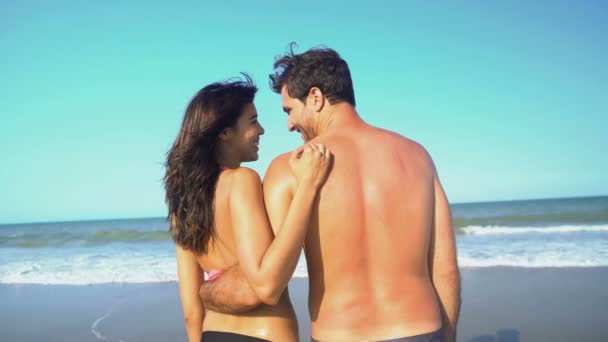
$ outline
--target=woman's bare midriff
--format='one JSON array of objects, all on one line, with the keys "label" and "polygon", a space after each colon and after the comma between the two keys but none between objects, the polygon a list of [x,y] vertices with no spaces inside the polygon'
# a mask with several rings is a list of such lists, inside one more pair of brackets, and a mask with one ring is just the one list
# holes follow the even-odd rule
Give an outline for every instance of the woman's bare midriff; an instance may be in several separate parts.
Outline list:
[{"label": "woman's bare midriff", "polygon": [[298,341],[298,327],[294,309],[290,301],[287,289],[277,304],[272,306],[263,304],[248,312],[236,315],[220,313],[208,309],[203,324],[203,331],[222,331],[252,336],[273,341]]}]

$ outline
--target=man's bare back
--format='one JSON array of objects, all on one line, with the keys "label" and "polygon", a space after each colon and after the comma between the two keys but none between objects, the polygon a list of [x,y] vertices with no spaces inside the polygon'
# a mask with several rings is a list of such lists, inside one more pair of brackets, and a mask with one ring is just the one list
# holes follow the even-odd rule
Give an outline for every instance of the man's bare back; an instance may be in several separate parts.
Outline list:
[{"label": "man's bare back", "polygon": [[[440,329],[442,324],[441,315],[429,272],[429,248],[433,223],[434,201],[434,169],[431,159],[421,146],[394,133],[379,129],[361,122],[328,134],[319,136],[312,141],[327,144],[334,154],[334,163],[329,177],[320,193],[319,203],[305,241],[305,250],[310,282],[309,305],[312,324],[312,336],[321,340],[346,340],[361,339],[378,340],[422,334]],[[271,167],[282,171],[269,170],[266,181],[272,184],[286,183],[268,177],[291,177],[281,156]],[[270,214],[273,210],[271,200],[266,206]]]}]

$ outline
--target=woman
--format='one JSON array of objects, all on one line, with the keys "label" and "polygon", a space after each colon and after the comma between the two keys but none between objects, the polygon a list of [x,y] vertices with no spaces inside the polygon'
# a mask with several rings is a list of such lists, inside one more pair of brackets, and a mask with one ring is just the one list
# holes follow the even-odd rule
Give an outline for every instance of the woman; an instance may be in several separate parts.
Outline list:
[{"label": "woman", "polygon": [[[298,185],[285,221],[274,239],[264,206],[261,182],[255,171],[239,166],[243,162],[257,160],[259,139],[265,131],[257,120],[257,113],[253,101],[257,88],[246,74],[246,80],[211,84],[200,90],[193,98],[186,110],[180,131],[167,157],[165,183],[171,235],[176,243],[179,285],[187,332],[190,341],[219,339],[225,341],[298,340],[298,329],[294,311],[284,286],[270,285],[269,279],[280,279],[279,283],[286,284],[295,269],[310,217],[312,205],[328,172],[330,154],[324,146],[309,144],[291,154],[290,166]],[[203,281],[203,271],[226,268],[238,263],[252,288],[263,302],[274,305],[263,304],[242,315],[225,314],[208,310],[206,316],[204,306],[199,297],[199,288]]]}]

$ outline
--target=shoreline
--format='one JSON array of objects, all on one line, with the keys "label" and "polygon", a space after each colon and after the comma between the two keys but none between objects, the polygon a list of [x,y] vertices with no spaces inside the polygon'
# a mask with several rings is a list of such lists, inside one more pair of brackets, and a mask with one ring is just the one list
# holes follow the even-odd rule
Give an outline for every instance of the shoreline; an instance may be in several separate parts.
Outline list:
[{"label": "shoreline", "polygon": [[[458,330],[458,341],[477,342],[570,341],[608,341],[608,326],[604,322],[608,309],[608,297],[604,285],[608,280],[608,267],[525,268],[524,267],[462,267],[462,305]],[[59,340],[64,341],[186,341],[177,283],[172,281],[153,283],[115,283],[79,285],[0,284],[0,296],[3,302],[0,312],[0,341],[15,341]],[[302,340],[310,340],[310,323],[307,306],[308,282],[306,278],[293,278],[289,285],[290,296],[297,315]]]}]

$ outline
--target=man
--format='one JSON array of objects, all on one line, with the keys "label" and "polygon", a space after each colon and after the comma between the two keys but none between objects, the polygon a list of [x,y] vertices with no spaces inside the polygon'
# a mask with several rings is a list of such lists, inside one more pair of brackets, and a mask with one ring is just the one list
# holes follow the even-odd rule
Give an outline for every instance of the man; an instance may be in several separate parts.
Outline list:
[{"label": "man", "polygon": [[[325,144],[334,154],[333,165],[328,178],[320,193],[307,234],[304,247],[309,273],[309,308],[313,340],[327,341],[385,340],[406,341],[455,341],[460,302],[460,283],[450,209],[431,158],[422,146],[398,134],[369,125],[361,119],[355,109],[355,98],[348,65],[334,50],[323,48],[315,48],[301,54],[291,52],[275,61],[275,74],[270,76],[273,91],[281,94],[283,108],[288,116],[288,130],[299,132],[304,140]],[[289,207],[295,184],[288,166],[288,153],[276,158],[270,165],[264,180],[264,199],[272,227],[280,227]],[[235,299],[247,297],[248,289],[239,278],[238,271],[233,270],[215,282],[200,289],[203,299],[211,308],[225,311],[246,309],[247,301]]]}]

